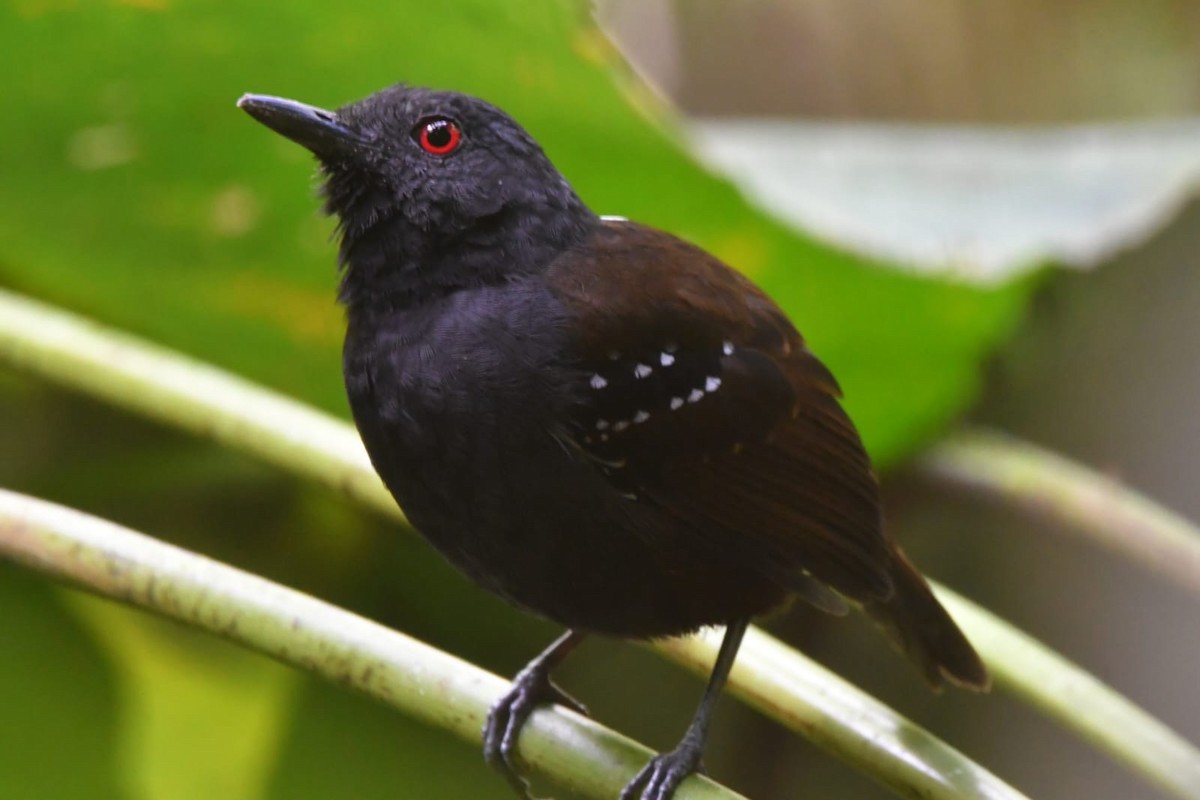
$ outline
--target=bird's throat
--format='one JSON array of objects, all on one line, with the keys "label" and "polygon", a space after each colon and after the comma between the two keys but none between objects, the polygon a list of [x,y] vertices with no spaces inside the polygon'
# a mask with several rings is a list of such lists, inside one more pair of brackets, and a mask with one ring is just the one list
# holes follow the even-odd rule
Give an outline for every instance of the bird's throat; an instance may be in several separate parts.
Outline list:
[{"label": "bird's throat", "polygon": [[582,204],[565,214],[561,208],[547,209],[544,214],[531,214],[529,209],[502,208],[497,212],[448,230],[444,225],[437,236],[402,213],[390,216],[370,213],[340,214],[340,260],[342,275],[339,300],[349,308],[401,309],[414,307],[460,290],[505,283],[543,271],[560,253],[585,241],[599,223],[598,218]]}]

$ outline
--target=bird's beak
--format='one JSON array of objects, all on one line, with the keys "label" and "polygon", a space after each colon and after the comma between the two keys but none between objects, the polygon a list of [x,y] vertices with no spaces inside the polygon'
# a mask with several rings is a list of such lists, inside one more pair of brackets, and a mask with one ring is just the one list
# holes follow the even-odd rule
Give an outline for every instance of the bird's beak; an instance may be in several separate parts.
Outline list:
[{"label": "bird's beak", "polygon": [[308,149],[323,160],[349,156],[365,144],[364,138],[339,122],[337,115],[333,112],[288,99],[265,95],[245,94],[238,100],[237,105],[262,124]]}]

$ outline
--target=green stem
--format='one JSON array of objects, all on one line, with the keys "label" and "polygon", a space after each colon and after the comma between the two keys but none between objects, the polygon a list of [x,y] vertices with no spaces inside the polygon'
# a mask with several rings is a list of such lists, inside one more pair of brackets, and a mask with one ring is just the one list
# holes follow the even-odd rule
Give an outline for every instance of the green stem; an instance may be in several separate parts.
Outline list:
[{"label": "green stem", "polygon": [[[173,353],[103,329],[60,311],[0,290],[0,357],[43,377],[102,398],[133,411],[197,432],[343,491],[377,509],[400,516],[370,467],[351,427]],[[812,672],[805,659],[753,631],[744,645],[728,689],[796,731],[865,769],[907,797],[1015,797],[1016,793],[961,756],[923,739],[917,748],[906,737],[899,751],[890,737],[900,723],[876,712],[860,718],[862,704],[875,702],[859,693],[847,694],[829,675]],[[1143,722],[1152,719],[1081,671],[1047,651],[1035,669],[1008,649],[1003,633],[1024,636],[981,610],[975,615],[963,612],[965,627],[996,674],[998,685],[1030,701],[1047,693],[1045,688],[1076,683],[1102,689],[1116,713],[1111,730],[1150,730]],[[1147,747],[1156,737],[1089,737],[1096,743],[1161,786],[1171,772],[1190,775],[1181,765],[1200,762],[1200,753],[1161,725],[1157,741],[1171,743],[1166,747]],[[659,644],[660,651],[698,671],[711,662],[716,648],[703,637]],[[1034,703],[1043,711],[1075,731],[1086,732],[1091,726],[1087,703]],[[952,778],[956,774],[976,776],[992,794],[966,792]],[[1177,796],[1197,800],[1200,791],[1175,787]],[[938,764],[954,766],[940,772]]]},{"label": "green stem", "polygon": [[[954,796],[975,786],[981,796],[1000,796],[974,773],[959,771],[958,755],[908,721],[769,636],[751,628],[730,679],[731,692],[749,704],[859,768],[905,796],[928,798]],[[1183,800],[1200,800],[1200,750],[1096,678],[1006,622],[949,589],[933,583],[936,593],[971,639],[991,670],[996,688],[1011,693],[1107,753],[1166,792]],[[717,634],[708,632],[689,638],[659,643],[669,656],[703,677],[720,643]],[[902,764],[889,761],[903,752]]]},{"label": "green stem", "polygon": [[1060,722],[1175,797],[1193,800],[1200,797],[1200,752],[1174,732],[1091,675],[988,612],[945,587],[936,586],[938,597],[969,634],[989,665],[998,688],[1009,691],[1050,717]]},{"label": "green stem", "polygon": [[[955,749],[854,686],[760,630],[751,627],[730,676],[729,693],[854,766],[903,797],[926,800],[942,800],[959,797],[999,799],[1025,797]],[[720,641],[720,631],[706,630],[694,636],[654,643],[656,648],[701,677],[707,677]]]},{"label": "green stem", "polygon": [[1033,445],[994,432],[972,431],[956,435],[930,449],[917,462],[918,469],[942,484],[961,489],[1005,505],[1018,507],[1068,530],[1074,531],[1152,570],[1196,594],[1200,594],[1200,531],[1194,525],[1112,478],[1093,471]]},{"label": "green stem", "polygon": [[[402,634],[298,592],[83,513],[0,489],[0,555],[95,593],[150,610],[220,636],[370,696],[410,716],[478,742],[488,707],[509,688],[507,681]],[[596,799],[614,797],[652,755],[648,749],[584,717],[556,706],[535,712],[519,742],[520,757],[533,773]],[[679,800],[732,800],[741,796],[699,775],[683,784]]]},{"label": "green stem", "polygon": [[[108,330],[61,311],[0,290],[0,356],[35,374],[104,399],[126,409],[205,435],[335,488],[399,517],[399,512],[374,475],[352,428],[291,401],[175,353]],[[928,747],[940,754],[955,752],[924,732],[896,750],[886,732],[897,727],[884,707],[781,645],[765,646],[760,634],[753,634],[740,652],[739,663],[760,662],[775,671],[778,691],[769,713],[803,735],[820,740],[823,725],[837,725],[839,734],[829,739],[829,750],[875,772],[879,778],[905,796],[940,798],[1020,798],[1019,794],[956,752],[945,775],[912,770],[909,765],[929,760],[919,752]],[[705,639],[681,649],[669,641],[658,645],[663,652],[690,665],[711,665],[715,654]],[[831,679],[826,691],[836,701],[827,709],[817,709],[804,698],[788,675],[808,675],[810,685]],[[748,694],[744,679],[757,671],[737,667],[728,690],[735,695]],[[858,709],[864,705],[878,706],[882,715],[863,722]],[[974,777],[966,788],[954,780],[956,773]],[[975,785],[992,786],[991,796],[972,792]],[[857,741],[858,753],[846,752],[841,743]],[[919,730],[905,721],[905,730]]]},{"label": "green stem", "polygon": [[357,501],[404,521],[403,515],[374,472],[354,428],[308,406],[182,354],[102,326],[31,299],[0,289],[0,360],[64,386],[101,399],[116,406],[202,436],[343,492]]}]

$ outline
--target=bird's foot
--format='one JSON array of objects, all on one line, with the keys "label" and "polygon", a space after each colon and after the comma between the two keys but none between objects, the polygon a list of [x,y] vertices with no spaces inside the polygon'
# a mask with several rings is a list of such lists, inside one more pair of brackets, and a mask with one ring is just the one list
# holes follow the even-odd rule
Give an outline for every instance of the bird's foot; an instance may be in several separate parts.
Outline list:
[{"label": "bird's foot", "polygon": [[647,764],[622,791],[619,800],[670,800],[681,783],[693,773],[703,773],[702,759],[703,743],[686,739],[674,750],[654,757]]},{"label": "bird's foot", "polygon": [[489,712],[483,734],[484,756],[487,763],[504,775],[519,796],[531,799],[529,784],[519,773],[516,756],[518,738],[526,722],[536,707],[543,704],[556,703],[586,716],[588,712],[586,707],[555,685],[549,678],[549,665],[536,660],[518,673],[508,692],[493,705]]}]

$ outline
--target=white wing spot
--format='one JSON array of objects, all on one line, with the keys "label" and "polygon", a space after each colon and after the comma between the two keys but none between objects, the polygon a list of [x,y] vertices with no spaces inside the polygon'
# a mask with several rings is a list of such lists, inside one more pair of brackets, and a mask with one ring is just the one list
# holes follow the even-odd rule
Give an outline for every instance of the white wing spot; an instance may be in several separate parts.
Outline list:
[{"label": "white wing spot", "polygon": [[642,423],[646,421],[650,418],[650,414],[643,410],[638,410],[635,414],[632,421],[636,424]]},{"label": "white wing spot", "polygon": [[626,420],[618,421],[612,425],[612,430],[615,432],[620,432],[626,429],[630,426],[630,422]]},{"label": "white wing spot", "polygon": [[608,384],[607,380],[602,376],[596,372],[591,378],[590,385],[593,389],[598,390],[604,389]]},{"label": "white wing spot", "polygon": [[675,361],[675,357],[673,354],[664,351],[661,355],[660,362],[663,367],[668,367],[672,365]]},{"label": "white wing spot", "polygon": [[606,420],[602,419],[598,419],[595,426],[597,430],[601,431],[608,430],[610,423]]},{"label": "white wing spot", "polygon": [[670,400],[670,406],[671,410],[677,410],[684,405],[685,400],[681,397],[675,397]]},{"label": "white wing spot", "polygon": [[634,372],[635,378],[641,379],[649,376],[653,370],[649,365],[639,363],[635,367]]},{"label": "white wing spot", "polygon": [[687,399],[688,403],[695,403],[699,401],[704,396],[705,392],[700,389],[694,389],[689,395]]},{"label": "white wing spot", "polygon": [[721,386],[721,379],[715,376],[711,376],[706,379],[705,386],[705,392],[714,392]]},{"label": "white wing spot", "polygon": [[722,349],[723,353],[727,356],[731,355],[734,351],[734,344],[730,341],[727,340],[723,342]]},{"label": "white wing spot", "polygon": [[609,222],[627,222],[628,220],[625,216],[611,215],[601,215],[600,218],[602,221]]}]

